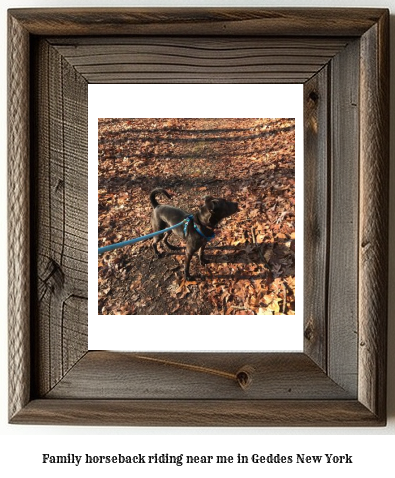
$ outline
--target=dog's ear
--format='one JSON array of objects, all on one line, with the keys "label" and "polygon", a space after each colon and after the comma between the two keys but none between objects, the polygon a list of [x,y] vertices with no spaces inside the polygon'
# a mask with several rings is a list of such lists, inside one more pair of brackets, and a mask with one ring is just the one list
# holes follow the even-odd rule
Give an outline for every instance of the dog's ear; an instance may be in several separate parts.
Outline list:
[{"label": "dog's ear", "polygon": [[205,204],[210,212],[212,212],[215,210],[218,203],[218,201],[214,198],[211,196],[207,196],[203,199],[205,199]]}]

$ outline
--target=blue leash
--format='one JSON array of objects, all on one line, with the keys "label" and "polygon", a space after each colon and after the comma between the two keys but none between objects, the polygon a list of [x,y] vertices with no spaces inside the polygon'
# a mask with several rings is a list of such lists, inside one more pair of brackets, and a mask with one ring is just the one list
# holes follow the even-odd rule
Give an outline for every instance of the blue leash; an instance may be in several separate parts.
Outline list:
[{"label": "blue leash", "polygon": [[186,226],[192,217],[193,219],[193,215],[190,215],[181,222],[173,226],[167,228],[163,230],[157,231],[141,237],[114,244],[109,245],[102,247],[98,249],[98,254],[100,254],[120,248],[129,245],[152,238],[153,237],[162,234],[180,226],[186,222]]}]

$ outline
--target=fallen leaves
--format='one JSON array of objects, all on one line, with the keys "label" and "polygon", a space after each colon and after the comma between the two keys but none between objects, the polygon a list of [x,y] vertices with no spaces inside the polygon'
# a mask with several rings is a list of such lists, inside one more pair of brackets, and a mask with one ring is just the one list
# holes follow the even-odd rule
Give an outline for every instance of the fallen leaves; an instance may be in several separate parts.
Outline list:
[{"label": "fallen leaves", "polygon": [[[170,251],[162,245],[165,256],[159,260],[154,256],[150,241],[142,242],[99,256],[99,314],[205,314],[264,315],[295,314],[295,238],[294,121],[290,119],[101,119],[99,123],[99,188],[98,192],[99,210],[98,224],[99,247],[150,233],[151,207],[148,198],[150,191],[156,187],[163,187],[174,194],[173,200],[165,201],[193,213],[203,204],[204,195],[219,196],[238,201],[240,213],[222,221],[214,239],[206,248],[207,266],[199,266],[197,255],[192,259],[191,271],[197,278],[191,281],[183,280],[184,250]],[[183,243],[171,235],[170,243],[183,247]],[[164,198],[158,196],[159,202],[165,202]]]}]

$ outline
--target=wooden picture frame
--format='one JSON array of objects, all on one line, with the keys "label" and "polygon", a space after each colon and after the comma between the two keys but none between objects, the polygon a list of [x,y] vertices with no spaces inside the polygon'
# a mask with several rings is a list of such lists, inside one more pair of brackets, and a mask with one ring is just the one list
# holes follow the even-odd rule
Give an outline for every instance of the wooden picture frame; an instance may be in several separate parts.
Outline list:
[{"label": "wooden picture frame", "polygon": [[[389,10],[374,9],[113,9],[16,9],[9,12],[9,421],[23,424],[199,426],[381,426],[386,424],[386,350],[389,128]],[[87,350],[87,84],[92,83],[174,82],[303,83],[305,108],[305,289],[304,353],[150,353],[143,361],[138,354]]]}]

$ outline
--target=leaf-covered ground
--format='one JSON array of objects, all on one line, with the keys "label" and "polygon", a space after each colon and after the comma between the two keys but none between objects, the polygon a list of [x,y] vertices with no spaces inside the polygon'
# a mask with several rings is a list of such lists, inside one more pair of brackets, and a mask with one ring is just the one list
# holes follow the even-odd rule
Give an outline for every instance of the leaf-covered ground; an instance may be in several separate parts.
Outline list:
[{"label": "leaf-covered ground", "polygon": [[[206,247],[207,266],[201,266],[196,253],[191,262],[191,274],[196,278],[188,283],[183,280],[184,250],[172,251],[161,245],[166,257],[157,260],[149,240],[99,255],[98,314],[295,314],[295,274],[294,265],[295,235],[295,124],[293,119],[100,119],[99,124],[98,152],[99,156],[98,225],[99,247],[152,233],[150,222],[152,210],[148,195],[155,187],[163,187],[174,195],[171,202],[159,194],[159,203],[170,203],[189,212],[195,212],[204,202],[203,197],[207,195],[222,197],[239,203],[240,212],[220,223],[216,236]],[[169,242],[184,246],[173,234]]]}]

